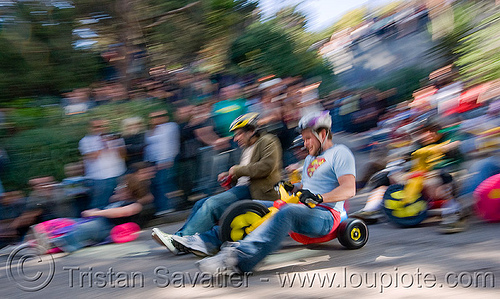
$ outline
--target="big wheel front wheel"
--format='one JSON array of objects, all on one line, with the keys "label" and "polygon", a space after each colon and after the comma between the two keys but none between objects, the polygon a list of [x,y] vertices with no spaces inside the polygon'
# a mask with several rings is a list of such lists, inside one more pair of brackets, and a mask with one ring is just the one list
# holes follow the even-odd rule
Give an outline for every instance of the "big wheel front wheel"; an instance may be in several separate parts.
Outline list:
[{"label": "big wheel front wheel", "polygon": [[341,222],[338,229],[337,236],[338,239],[341,244],[348,249],[358,249],[364,246],[368,240],[369,235],[367,227],[363,220],[351,218],[347,218],[347,219]]},{"label": "big wheel front wheel", "polygon": [[247,235],[246,229],[254,223],[258,221],[269,212],[268,208],[261,204],[252,200],[241,200],[230,205],[223,214],[219,222],[220,228],[220,238],[222,242],[228,241],[233,242],[241,240]]}]

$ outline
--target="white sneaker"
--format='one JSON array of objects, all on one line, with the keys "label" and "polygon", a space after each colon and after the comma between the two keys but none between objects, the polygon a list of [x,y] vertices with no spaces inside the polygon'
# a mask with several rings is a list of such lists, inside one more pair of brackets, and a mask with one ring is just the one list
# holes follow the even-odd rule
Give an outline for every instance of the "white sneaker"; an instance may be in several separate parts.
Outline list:
[{"label": "white sneaker", "polygon": [[185,251],[188,251],[200,257],[205,257],[213,254],[210,253],[205,243],[198,234],[188,236],[183,236],[171,235],[172,242],[176,248],[185,248]]},{"label": "white sneaker", "polygon": [[179,254],[180,252],[174,245],[172,242],[172,237],[173,235],[162,232],[161,230],[157,228],[153,228],[152,231],[152,238],[159,244],[164,246],[175,255]]},{"label": "white sneaker", "polygon": [[242,273],[237,266],[238,262],[237,253],[237,249],[234,247],[223,247],[221,251],[216,255],[212,257],[207,257],[196,263],[196,264],[200,271],[206,273],[210,273],[214,275],[230,275],[234,273],[238,274],[242,274]]}]

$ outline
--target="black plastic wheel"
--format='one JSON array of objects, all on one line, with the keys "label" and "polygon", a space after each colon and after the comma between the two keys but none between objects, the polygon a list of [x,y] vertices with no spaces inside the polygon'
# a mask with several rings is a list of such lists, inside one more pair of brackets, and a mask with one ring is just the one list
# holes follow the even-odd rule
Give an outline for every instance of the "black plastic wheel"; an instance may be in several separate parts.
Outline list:
[{"label": "black plastic wheel", "polygon": [[219,222],[220,229],[219,236],[222,242],[228,241],[233,242],[241,240],[247,235],[245,229],[253,223],[261,218],[269,212],[268,208],[261,204],[252,200],[241,200],[230,205],[223,214]]},{"label": "black plastic wheel", "polygon": [[369,234],[367,225],[362,220],[353,218],[348,218],[341,222],[338,229],[337,233],[337,237],[341,245],[342,245],[348,249],[358,249],[364,246],[368,240]]},{"label": "black plastic wheel", "polygon": [[403,228],[416,226],[421,223],[427,216],[427,202],[423,195],[414,201],[403,205],[395,209],[393,208],[394,204],[389,204],[403,201],[393,196],[404,189],[404,185],[396,184],[388,187],[383,197],[382,209],[390,222]]}]

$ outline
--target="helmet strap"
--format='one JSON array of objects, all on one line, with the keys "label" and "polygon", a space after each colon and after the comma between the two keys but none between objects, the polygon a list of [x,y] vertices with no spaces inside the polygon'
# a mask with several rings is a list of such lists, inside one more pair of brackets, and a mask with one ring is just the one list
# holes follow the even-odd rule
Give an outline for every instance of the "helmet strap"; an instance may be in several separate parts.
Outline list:
[{"label": "helmet strap", "polygon": [[320,147],[317,152],[314,156],[319,156],[323,151],[323,146],[326,141],[328,137],[328,135],[327,133],[324,139],[321,139],[319,135],[316,131],[317,130],[312,130],[313,135],[317,138],[320,143]]}]

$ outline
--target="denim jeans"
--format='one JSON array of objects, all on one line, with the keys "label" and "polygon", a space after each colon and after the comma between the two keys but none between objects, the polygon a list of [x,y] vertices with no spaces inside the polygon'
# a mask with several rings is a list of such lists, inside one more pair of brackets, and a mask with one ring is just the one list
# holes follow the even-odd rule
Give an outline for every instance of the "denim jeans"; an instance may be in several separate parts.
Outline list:
[{"label": "denim jeans", "polygon": [[[216,225],[217,226],[214,226],[209,230],[200,234],[199,235],[205,244],[209,253],[214,255],[218,252],[219,252],[222,245],[223,244],[219,236],[220,230],[220,226]],[[256,202],[258,202],[269,208],[269,207],[273,206],[273,202],[269,201],[264,201],[256,200]]]},{"label": "denim jeans", "polygon": [[161,169],[156,172],[155,177],[151,181],[151,192],[154,197],[154,201],[157,211],[162,211],[173,208],[175,207],[171,199],[167,198],[166,193],[174,192],[176,188],[174,181],[174,167],[169,168]]},{"label": "denim jeans", "polygon": [[92,192],[90,208],[102,208],[109,204],[109,200],[113,193],[118,183],[118,177],[111,178],[100,180],[90,180],[91,188],[91,194]]},{"label": "denim jeans", "polygon": [[271,253],[280,248],[281,243],[288,235],[291,231],[313,237],[320,237],[328,234],[332,229],[334,222],[333,216],[330,211],[322,208],[317,208],[311,209],[303,205],[291,204],[284,207],[270,219],[256,229],[244,239],[235,245],[238,257],[238,266],[241,271],[246,272],[250,271],[262,260]]},{"label": "denim jeans", "polygon": [[67,233],[52,240],[55,245],[66,252],[73,252],[87,246],[98,244],[106,239],[109,235],[113,225],[109,220],[103,217],[96,217],[98,218],[89,219],[75,225],[74,229]]},{"label": "denim jeans", "polygon": [[244,199],[251,199],[251,195],[247,186],[236,186],[222,193],[202,199],[196,202],[192,209],[192,212],[183,226],[175,235],[184,236],[193,235],[196,233],[203,233],[203,239],[207,241],[211,240],[216,244],[212,245],[219,247],[220,241],[218,241],[218,229],[214,227],[224,212],[226,208],[236,201]]}]

